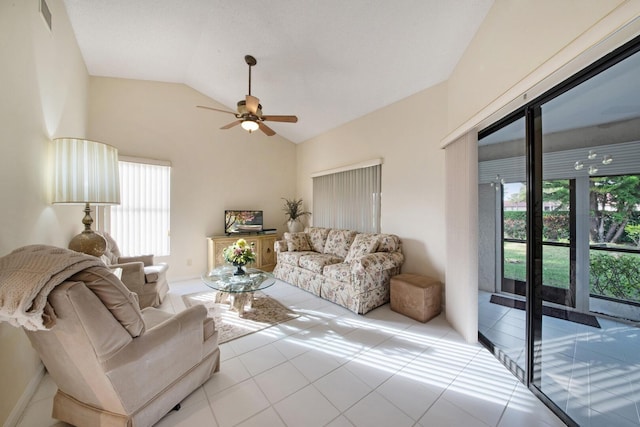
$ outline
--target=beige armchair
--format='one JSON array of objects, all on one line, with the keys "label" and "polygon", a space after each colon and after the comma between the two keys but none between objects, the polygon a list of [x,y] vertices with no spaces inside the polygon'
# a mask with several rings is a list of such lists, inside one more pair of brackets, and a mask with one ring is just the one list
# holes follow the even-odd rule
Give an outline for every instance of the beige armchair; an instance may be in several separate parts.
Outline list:
[{"label": "beige armchair", "polygon": [[162,263],[154,264],[154,255],[149,255],[126,257],[122,256],[115,240],[108,233],[104,232],[102,234],[107,243],[105,254],[102,256],[102,260],[111,268],[122,268],[121,280],[130,290],[138,295],[141,308],[159,306],[162,302],[169,289],[166,274],[168,267],[167,263]]},{"label": "beige armchair", "polygon": [[153,425],[219,369],[220,354],[213,319],[207,318],[204,306],[197,305],[175,315],[153,308],[139,309],[135,296],[107,268],[98,266],[81,271],[51,291],[47,299],[57,315],[56,324],[49,330],[25,331],[59,389],[54,398],[52,417],[79,427],[112,426],[132,427]]}]

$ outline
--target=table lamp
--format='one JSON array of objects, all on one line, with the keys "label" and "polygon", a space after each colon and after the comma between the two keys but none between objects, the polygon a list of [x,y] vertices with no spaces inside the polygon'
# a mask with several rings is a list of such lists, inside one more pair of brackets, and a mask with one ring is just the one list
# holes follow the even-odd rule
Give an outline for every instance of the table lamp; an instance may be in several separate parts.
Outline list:
[{"label": "table lamp", "polygon": [[54,142],[54,173],[53,204],[85,204],[85,215],[82,221],[84,225],[84,230],[69,242],[69,249],[98,257],[102,256],[106,249],[106,241],[101,235],[94,232],[90,227],[93,222],[90,205],[111,205],[120,203],[119,173],[118,166],[118,152],[116,148],[105,144],[84,139],[72,138],[55,138]]}]

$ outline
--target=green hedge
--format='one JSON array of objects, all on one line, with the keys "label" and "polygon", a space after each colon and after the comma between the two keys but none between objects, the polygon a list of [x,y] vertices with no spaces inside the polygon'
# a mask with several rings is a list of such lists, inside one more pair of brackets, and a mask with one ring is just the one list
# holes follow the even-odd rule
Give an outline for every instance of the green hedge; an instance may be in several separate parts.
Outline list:
[{"label": "green hedge", "polygon": [[[553,211],[551,212],[543,212],[543,239],[553,241],[567,241],[569,238],[569,211]],[[504,230],[505,238],[526,240],[526,211],[504,211]],[[617,243],[635,245],[633,238],[624,231]],[[640,212],[631,212],[629,224],[640,224]],[[611,219],[607,218],[605,221],[605,228],[610,227]]]},{"label": "green hedge", "polygon": [[[555,241],[567,241],[569,238],[569,213],[566,211],[555,211],[551,212],[543,212],[543,239]],[[503,225],[505,238],[526,240],[526,212],[522,211],[505,211]]]},{"label": "green hedge", "polygon": [[605,253],[594,253],[592,250],[590,258],[590,290],[592,294],[600,295],[624,300],[640,302],[640,256],[627,254],[617,255]]}]

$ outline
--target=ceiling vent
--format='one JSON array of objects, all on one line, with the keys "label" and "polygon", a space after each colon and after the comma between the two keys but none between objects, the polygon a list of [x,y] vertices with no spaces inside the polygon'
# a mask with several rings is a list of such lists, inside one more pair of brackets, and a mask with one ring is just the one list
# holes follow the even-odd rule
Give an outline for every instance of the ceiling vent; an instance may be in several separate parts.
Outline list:
[{"label": "ceiling vent", "polygon": [[45,0],[40,0],[40,12],[42,16],[50,31],[51,31],[52,27],[52,15],[50,10]]}]

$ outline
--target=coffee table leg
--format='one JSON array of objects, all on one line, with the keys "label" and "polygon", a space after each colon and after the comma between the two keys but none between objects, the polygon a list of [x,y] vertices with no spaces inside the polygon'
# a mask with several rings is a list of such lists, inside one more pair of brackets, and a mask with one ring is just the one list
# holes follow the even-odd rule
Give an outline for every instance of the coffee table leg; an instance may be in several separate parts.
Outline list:
[{"label": "coffee table leg", "polygon": [[229,297],[230,299],[230,294],[226,292],[221,291],[217,291],[215,297],[215,303],[228,303]]},{"label": "coffee table leg", "polygon": [[238,312],[240,318],[245,314],[245,305],[251,301],[251,293],[242,293],[234,295],[233,300],[233,309]]}]

